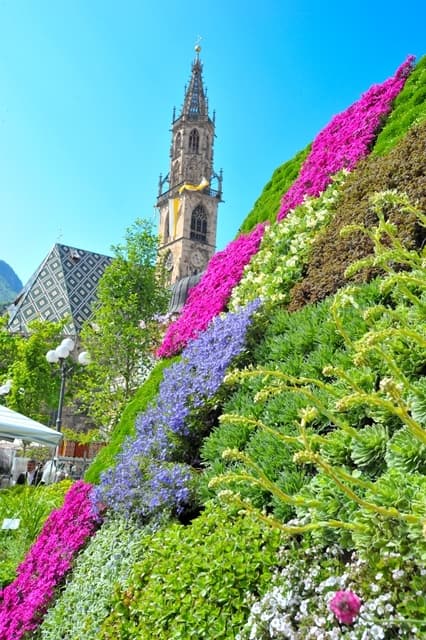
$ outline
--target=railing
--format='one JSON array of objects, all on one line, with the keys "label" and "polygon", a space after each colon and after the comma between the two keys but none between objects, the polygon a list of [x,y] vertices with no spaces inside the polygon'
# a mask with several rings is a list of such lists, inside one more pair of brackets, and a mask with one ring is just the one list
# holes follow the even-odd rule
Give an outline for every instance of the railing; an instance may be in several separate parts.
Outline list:
[{"label": "railing", "polygon": [[[185,184],[185,182],[181,182],[170,189],[162,193],[159,193],[158,198],[159,202],[173,197],[177,197],[179,194],[179,188]],[[213,189],[209,187],[207,187],[199,192],[212,197],[216,198],[221,200],[222,192],[218,190]]]}]

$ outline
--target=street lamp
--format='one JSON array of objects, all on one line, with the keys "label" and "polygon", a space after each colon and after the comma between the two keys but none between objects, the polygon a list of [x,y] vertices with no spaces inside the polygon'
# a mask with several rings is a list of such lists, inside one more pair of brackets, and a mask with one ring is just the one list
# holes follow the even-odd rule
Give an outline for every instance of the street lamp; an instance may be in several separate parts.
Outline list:
[{"label": "street lamp", "polygon": [[[62,424],[62,412],[64,399],[66,379],[67,375],[71,369],[71,367],[67,366],[67,359],[71,354],[75,345],[74,341],[70,338],[64,338],[60,344],[55,348],[57,349],[49,350],[46,354],[46,359],[51,364],[59,363],[61,374],[61,382],[59,398],[56,421],[56,430],[60,432]],[[90,354],[86,351],[84,351],[79,354],[77,361],[81,364],[85,366],[90,363]]]},{"label": "street lamp", "polygon": [[11,380],[7,380],[4,384],[0,386],[0,394],[1,396],[6,395],[9,393],[12,387],[12,382]]}]

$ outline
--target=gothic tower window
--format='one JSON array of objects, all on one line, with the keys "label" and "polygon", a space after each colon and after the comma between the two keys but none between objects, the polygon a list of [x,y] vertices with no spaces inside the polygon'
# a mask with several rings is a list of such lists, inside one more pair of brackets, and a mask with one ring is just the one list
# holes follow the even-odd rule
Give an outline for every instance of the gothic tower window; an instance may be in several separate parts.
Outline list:
[{"label": "gothic tower window", "polygon": [[207,215],[205,210],[202,205],[197,205],[194,209],[192,213],[191,220],[191,227],[190,236],[191,240],[194,240],[203,242],[207,242]]},{"label": "gothic tower window", "polygon": [[189,136],[189,151],[192,153],[198,153],[199,149],[199,133],[196,129],[192,129]]}]

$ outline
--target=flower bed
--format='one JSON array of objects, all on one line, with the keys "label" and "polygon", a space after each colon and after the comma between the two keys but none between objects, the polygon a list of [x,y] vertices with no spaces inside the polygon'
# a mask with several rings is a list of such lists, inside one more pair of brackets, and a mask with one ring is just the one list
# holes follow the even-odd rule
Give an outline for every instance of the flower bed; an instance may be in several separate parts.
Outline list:
[{"label": "flower bed", "polygon": [[222,251],[215,254],[209,262],[205,273],[198,284],[191,290],[187,301],[178,319],[169,326],[163,341],[157,352],[158,357],[166,357],[176,354],[187,344],[208,327],[212,319],[224,310],[234,287],[240,280],[244,269],[258,249],[264,232],[264,225],[260,224],[249,234],[240,236],[232,242]]},{"label": "flower bed", "polygon": [[392,102],[401,91],[412,68],[414,57],[410,55],[392,77],[381,84],[374,85],[346,110],[335,116],[316,138],[312,146],[312,150],[303,165],[298,178],[284,196],[277,219],[281,220],[307,196],[318,196],[327,186],[330,182],[332,175],[343,169],[352,170],[360,159],[369,154],[376,135],[384,118],[391,110]]},{"label": "flower bed", "polygon": [[166,369],[155,404],[151,404],[148,408],[136,421],[136,437],[128,440],[119,456],[117,465],[102,475],[100,486],[95,489],[93,499],[126,516],[134,515],[145,521],[172,514],[180,514],[191,498],[191,470],[189,465],[181,464],[176,460],[190,459],[198,454],[196,445],[201,435],[195,431],[205,429],[202,419],[196,429],[192,425],[191,416],[216,394],[223,381],[227,369],[236,356],[245,348],[247,330],[251,323],[253,315],[260,305],[259,300],[255,300],[238,312],[215,318],[209,328],[205,331],[183,351],[181,360]]},{"label": "flower bed", "polygon": [[71,567],[74,556],[96,529],[98,521],[93,512],[89,496],[92,486],[82,481],[77,481],[66,495],[63,506],[59,509],[53,511],[45,523],[41,533],[17,571],[17,579],[0,592],[0,640],[19,640],[26,634],[36,629],[54,595],[55,590]]}]

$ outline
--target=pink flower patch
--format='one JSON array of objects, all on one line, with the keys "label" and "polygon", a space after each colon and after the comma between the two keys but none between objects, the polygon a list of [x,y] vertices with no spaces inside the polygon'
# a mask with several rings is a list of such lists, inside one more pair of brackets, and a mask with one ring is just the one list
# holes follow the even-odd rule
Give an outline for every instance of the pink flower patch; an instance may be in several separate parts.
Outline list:
[{"label": "pink flower patch", "polygon": [[349,590],[344,591],[337,591],[329,603],[329,607],[339,621],[344,624],[349,625],[353,623],[357,617],[359,613],[361,605],[361,600],[355,593]]},{"label": "pink flower patch", "polygon": [[227,246],[224,250],[215,254],[209,262],[206,271],[197,285],[190,292],[187,300],[178,319],[169,326],[162,343],[157,352],[157,357],[169,357],[179,352],[192,340],[208,327],[213,318],[224,310],[234,287],[239,283],[245,266],[249,263],[252,257],[258,250],[265,228],[265,224],[258,224],[249,234],[241,235]]},{"label": "pink flower patch", "polygon": [[13,582],[0,591],[0,640],[19,640],[36,629],[43,617],[58,587],[71,567],[74,557],[96,530],[100,522],[93,512],[89,495],[93,486],[80,480],[73,485],[65,496],[63,507],[52,511],[45,523],[40,534],[30,549],[24,560],[17,569],[17,577]]},{"label": "pink flower patch", "polygon": [[384,119],[391,110],[392,103],[404,86],[406,79],[413,68],[414,56],[409,56],[392,77],[381,84],[374,85],[346,110],[336,115],[314,140],[311,151],[304,163],[297,179],[283,197],[277,220],[283,220],[290,210],[301,204],[306,196],[318,197],[330,183],[331,176],[343,169],[351,171],[360,160],[368,155],[379,131]]}]

